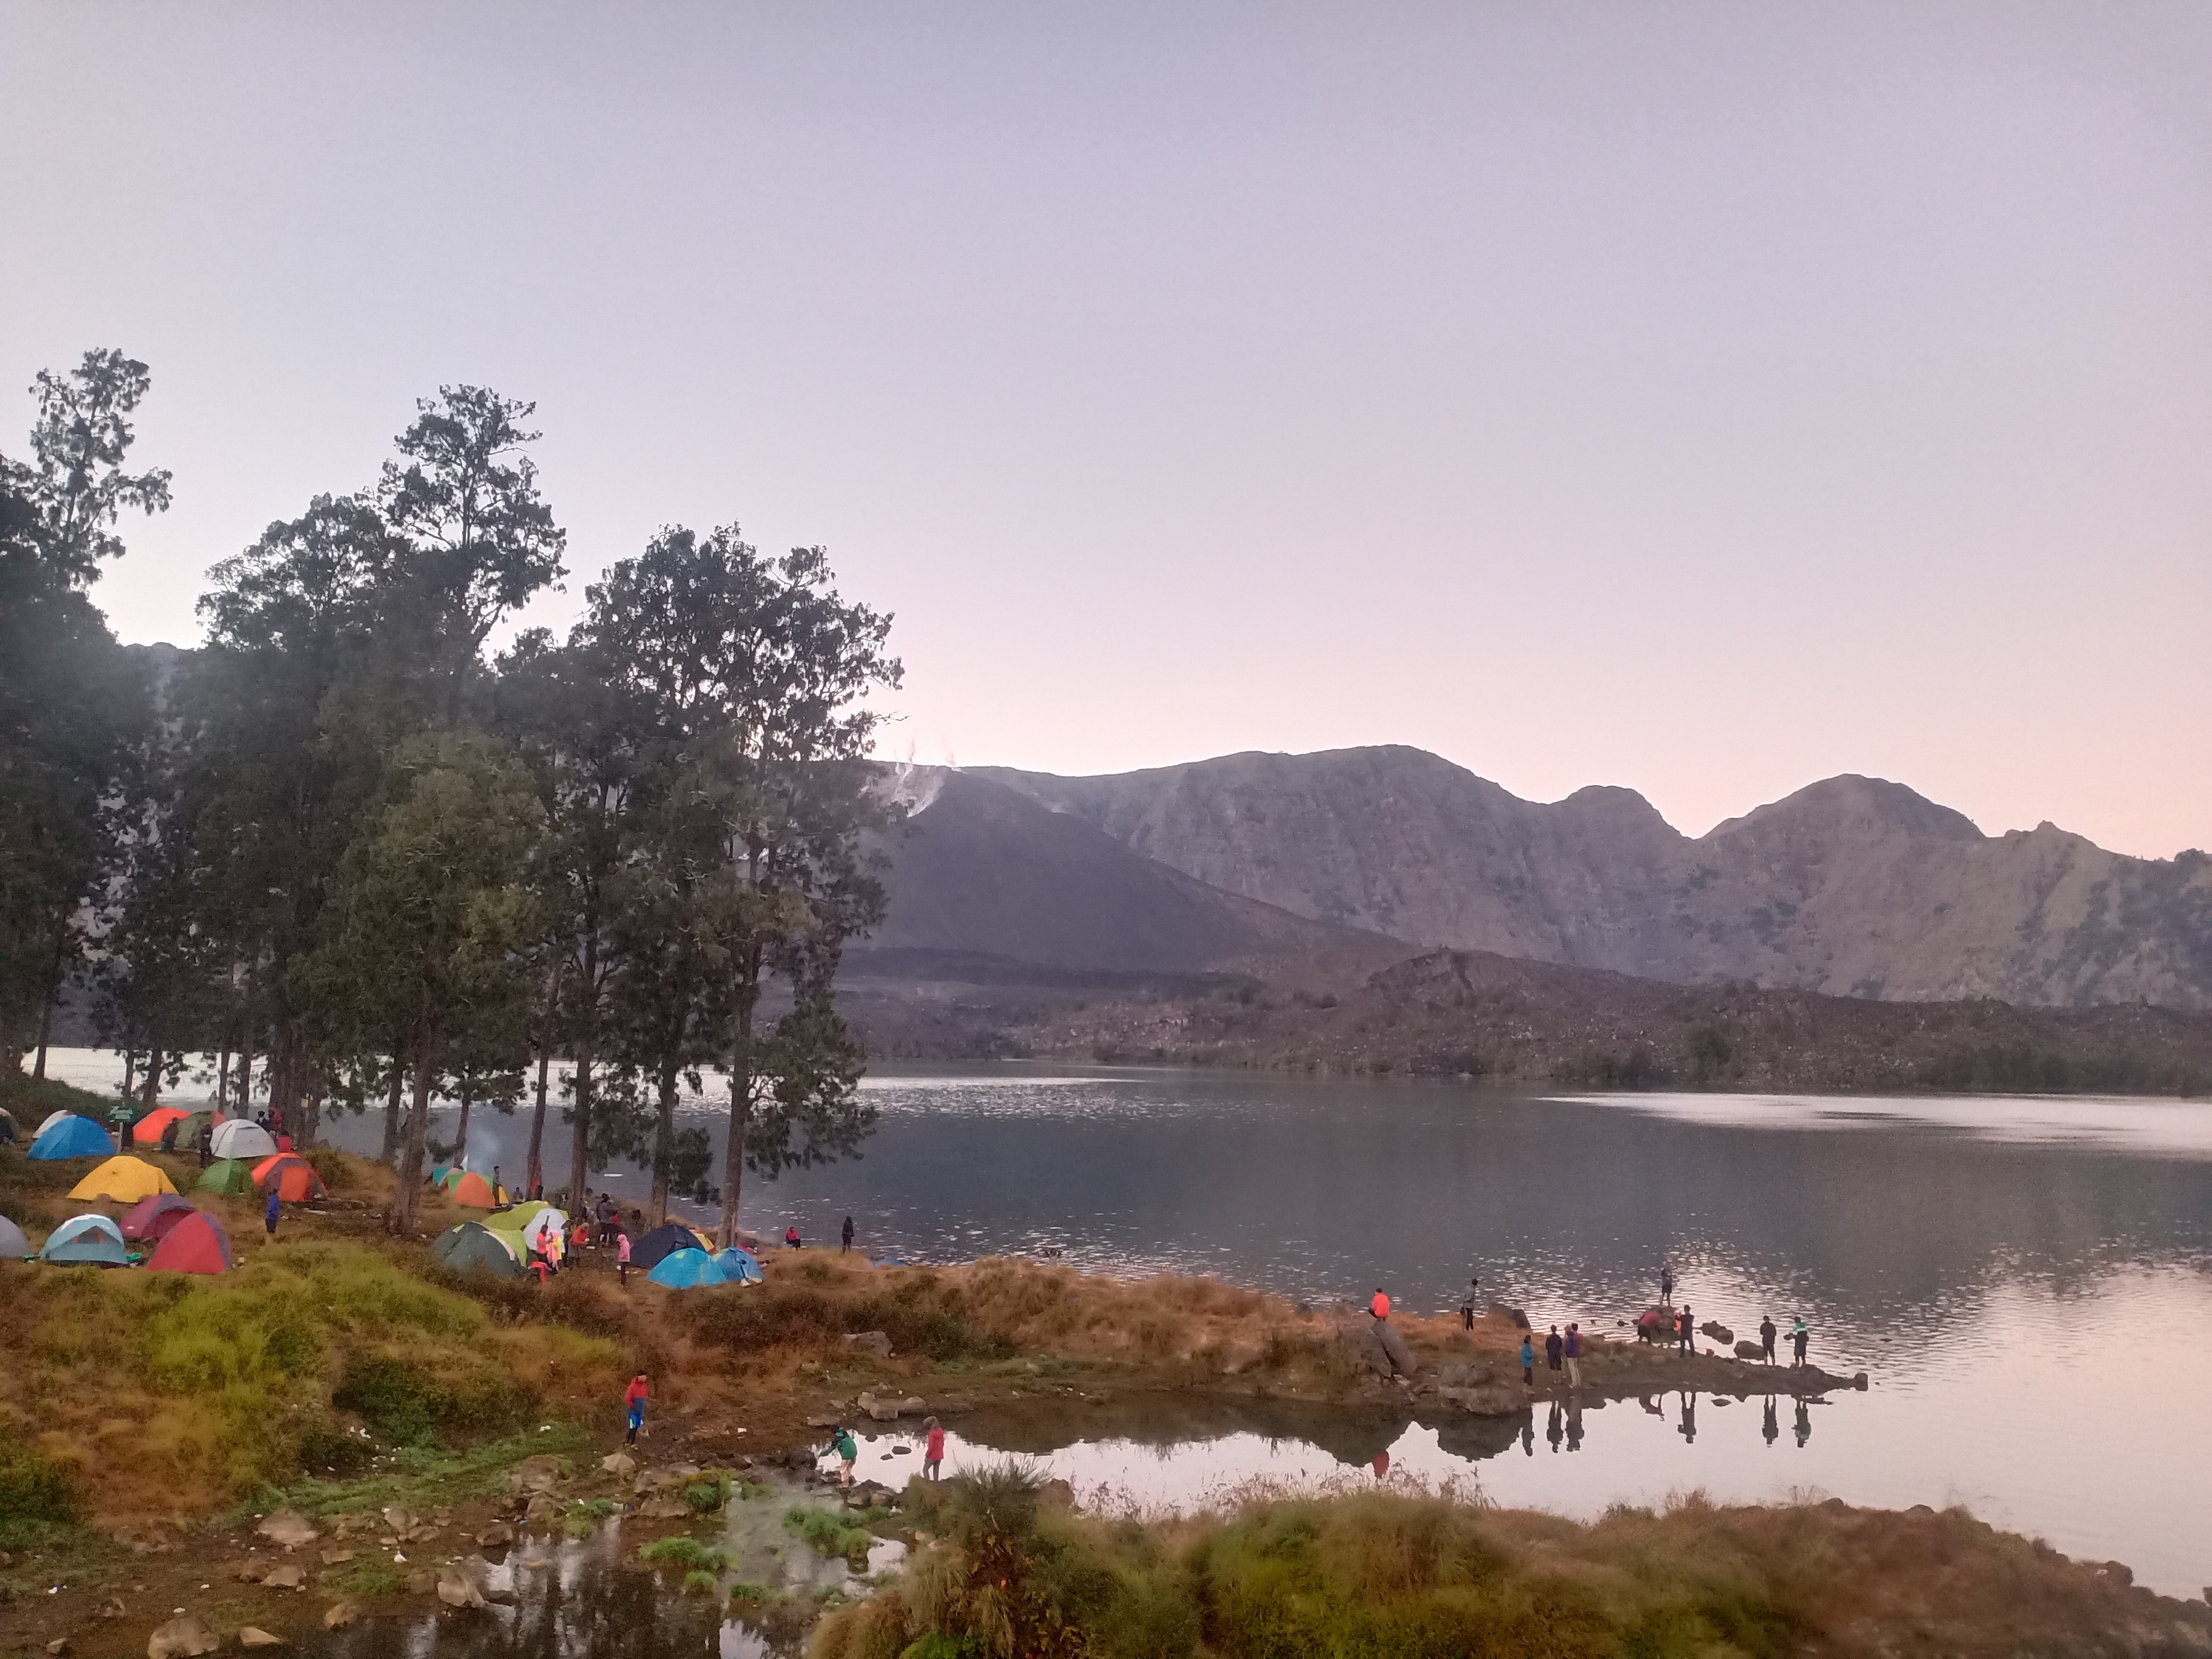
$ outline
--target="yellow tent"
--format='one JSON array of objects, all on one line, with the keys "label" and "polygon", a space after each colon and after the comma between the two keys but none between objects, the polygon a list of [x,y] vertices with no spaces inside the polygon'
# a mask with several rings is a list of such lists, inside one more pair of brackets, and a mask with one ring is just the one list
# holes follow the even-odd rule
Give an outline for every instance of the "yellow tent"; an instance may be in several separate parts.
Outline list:
[{"label": "yellow tent", "polygon": [[167,1176],[159,1169],[135,1157],[119,1154],[103,1162],[68,1194],[72,1200],[102,1199],[130,1204],[159,1194],[173,1194],[176,1190]]}]

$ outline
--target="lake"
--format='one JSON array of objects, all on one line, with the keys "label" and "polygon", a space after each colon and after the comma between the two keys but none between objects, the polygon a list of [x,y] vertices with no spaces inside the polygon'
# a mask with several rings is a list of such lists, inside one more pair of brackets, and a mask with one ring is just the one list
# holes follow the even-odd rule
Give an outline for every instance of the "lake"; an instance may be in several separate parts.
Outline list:
[{"label": "lake", "polygon": [[[1700,1487],[1717,1499],[1759,1501],[1811,1491],[1877,1506],[1965,1503],[1990,1522],[2042,1536],[2071,1556],[2124,1560],[2155,1589],[2192,1596],[2212,1581],[2212,1104],[2148,1100],[1505,1094],[1468,1085],[1143,1070],[1070,1071],[1009,1066],[879,1073],[864,1085],[882,1120],[861,1160],[747,1185],[747,1225],[829,1240],[848,1212],[872,1255],[932,1261],[1054,1249],[1089,1269],[1205,1272],[1317,1303],[1361,1301],[1379,1284],[1418,1310],[1453,1308],[1469,1273],[1536,1322],[1610,1331],[1653,1297],[1659,1261],[1670,1256],[1695,1314],[1749,1333],[1763,1314],[1807,1318],[1815,1360],[1832,1372],[1869,1371],[1871,1389],[1797,1408],[1674,1395],[1591,1410],[1474,1456],[1411,1423],[1350,1445],[1273,1426],[1112,1425],[1095,1434],[981,1419],[958,1425],[951,1465],[1012,1447],[1037,1452],[1089,1494],[1139,1505],[1190,1502],[1247,1479],[1370,1480],[1379,1451],[1391,1479],[1474,1479],[1493,1500],[1581,1516]],[[470,1163],[519,1172],[527,1120],[478,1115]],[[111,1056],[60,1054],[51,1070],[110,1087]],[[375,1118],[328,1125],[333,1142],[374,1152]],[[615,1170],[606,1189],[641,1200],[643,1176]],[[548,1125],[549,1168],[566,1169],[566,1135]]]}]

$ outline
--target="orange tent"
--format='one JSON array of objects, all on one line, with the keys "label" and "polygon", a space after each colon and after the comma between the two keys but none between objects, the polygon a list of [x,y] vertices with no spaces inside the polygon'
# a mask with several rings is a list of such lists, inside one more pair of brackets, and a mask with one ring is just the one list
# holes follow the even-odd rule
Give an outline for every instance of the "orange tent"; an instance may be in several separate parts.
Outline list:
[{"label": "orange tent", "polygon": [[187,1115],[182,1109],[173,1107],[161,1107],[135,1121],[130,1131],[131,1141],[137,1146],[159,1146],[165,1130],[168,1125]]},{"label": "orange tent", "polygon": [[481,1176],[471,1171],[465,1174],[451,1188],[451,1195],[454,1202],[464,1206],[489,1210],[497,1207],[497,1201],[489,1183]]},{"label": "orange tent", "polygon": [[312,1165],[294,1153],[278,1153],[259,1162],[252,1171],[255,1186],[265,1191],[273,1179],[279,1197],[287,1203],[328,1196],[324,1184]]}]

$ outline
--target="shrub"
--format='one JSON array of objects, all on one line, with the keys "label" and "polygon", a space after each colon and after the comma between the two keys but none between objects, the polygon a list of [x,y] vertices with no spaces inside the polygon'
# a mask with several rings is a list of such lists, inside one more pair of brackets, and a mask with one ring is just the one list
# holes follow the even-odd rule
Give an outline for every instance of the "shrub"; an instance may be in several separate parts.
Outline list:
[{"label": "shrub", "polygon": [[806,1541],[817,1553],[826,1557],[864,1558],[876,1540],[866,1528],[851,1526],[838,1514],[809,1506],[793,1506],[786,1512],[785,1525]]},{"label": "shrub", "polygon": [[331,1403],[358,1413],[376,1434],[398,1444],[421,1443],[437,1432],[488,1432],[511,1428],[532,1413],[535,1401],[530,1389],[507,1372],[486,1364],[453,1380],[443,1379],[412,1359],[370,1352],[350,1357]]},{"label": "shrub", "polygon": [[21,1547],[35,1541],[55,1528],[72,1523],[78,1518],[75,1486],[68,1471],[27,1446],[0,1434],[0,1547]]},{"label": "shrub", "polygon": [[729,1564],[724,1554],[689,1536],[678,1534],[654,1540],[638,1550],[639,1559],[648,1564],[678,1565],[692,1571],[713,1573],[726,1571]]}]

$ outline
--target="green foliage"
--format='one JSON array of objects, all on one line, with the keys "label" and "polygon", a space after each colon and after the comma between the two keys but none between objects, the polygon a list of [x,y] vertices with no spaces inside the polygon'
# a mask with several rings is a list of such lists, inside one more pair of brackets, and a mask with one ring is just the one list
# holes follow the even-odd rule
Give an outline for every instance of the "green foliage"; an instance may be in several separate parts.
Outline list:
[{"label": "green foliage", "polygon": [[775,1593],[769,1586],[754,1581],[737,1581],[730,1587],[729,1598],[732,1602],[750,1603],[763,1602],[771,1599]]},{"label": "green foliage", "polygon": [[714,1593],[718,1582],[717,1574],[705,1571],[693,1571],[686,1573],[682,1587],[685,1593]]},{"label": "green foliage", "polygon": [[866,1528],[849,1524],[841,1514],[805,1505],[794,1505],[786,1511],[785,1526],[805,1541],[816,1553],[826,1557],[864,1558],[876,1540]]},{"label": "green foliage", "polygon": [[503,1370],[488,1364],[459,1379],[443,1378],[405,1357],[371,1352],[349,1358],[342,1382],[331,1398],[335,1407],[358,1413],[374,1432],[396,1443],[422,1443],[436,1432],[478,1433],[511,1428],[532,1414],[536,1401],[532,1392]]},{"label": "green foliage", "polygon": [[682,1566],[693,1571],[716,1573],[727,1570],[729,1564],[725,1554],[688,1535],[676,1534],[649,1542],[638,1551],[638,1559],[649,1565]]},{"label": "green foliage", "polygon": [[422,1509],[488,1492],[508,1468],[535,1455],[579,1457],[590,1448],[585,1434],[573,1424],[557,1420],[546,1430],[485,1442],[453,1454],[423,1445],[401,1450],[393,1470],[355,1480],[331,1480],[312,1477],[265,1488],[254,1507],[255,1514],[289,1506],[314,1519],[345,1513],[379,1510],[388,1504]]},{"label": "green foliage", "polygon": [[74,1523],[79,1516],[76,1492],[67,1471],[32,1449],[0,1432],[0,1548],[21,1548],[41,1541],[57,1528]]},{"label": "green foliage", "polygon": [[[843,1300],[780,1276],[765,1285],[693,1293],[681,1305],[695,1340],[744,1354],[782,1344],[825,1341],[847,1334],[880,1329],[898,1352],[920,1352],[940,1363],[959,1359],[991,1360],[1012,1358],[1015,1346],[1002,1335],[975,1328],[954,1297],[917,1285],[864,1298]],[[818,1267],[825,1278],[830,1268],[823,1262],[802,1263],[802,1275]]]}]

